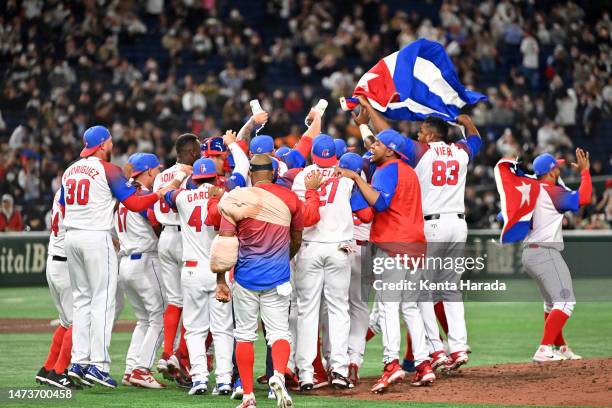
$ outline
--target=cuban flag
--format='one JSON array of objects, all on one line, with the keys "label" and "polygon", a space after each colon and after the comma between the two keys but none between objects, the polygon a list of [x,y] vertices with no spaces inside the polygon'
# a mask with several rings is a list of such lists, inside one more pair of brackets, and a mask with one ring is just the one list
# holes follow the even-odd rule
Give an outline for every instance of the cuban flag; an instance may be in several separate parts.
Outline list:
[{"label": "cuban flag", "polygon": [[466,89],[459,81],[454,65],[441,44],[424,39],[420,39],[384,58],[361,77],[351,98],[340,98],[340,104],[343,110],[351,110],[360,104],[356,96],[363,95],[367,97],[372,106],[389,119],[400,120],[420,121],[429,116],[437,116],[447,121],[454,121],[459,114],[462,107],[486,100],[486,96]]},{"label": "cuban flag", "polygon": [[496,184],[501,200],[501,213],[504,223],[500,238],[502,244],[515,242],[523,240],[529,232],[531,224],[531,220],[540,191],[540,183],[534,178],[527,176],[517,167],[517,162],[510,159],[501,159],[496,165],[494,171]]}]

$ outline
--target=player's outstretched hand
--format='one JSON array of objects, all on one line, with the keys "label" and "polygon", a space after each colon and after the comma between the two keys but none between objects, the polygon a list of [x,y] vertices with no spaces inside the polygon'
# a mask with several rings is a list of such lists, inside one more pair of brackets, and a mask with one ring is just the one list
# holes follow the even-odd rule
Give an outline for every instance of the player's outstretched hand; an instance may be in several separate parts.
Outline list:
[{"label": "player's outstretched hand", "polygon": [[187,176],[189,176],[191,175],[193,171],[193,167],[190,165],[179,163],[178,166],[178,171],[181,171],[187,174]]},{"label": "player's outstretched hand", "polygon": [[577,147],[576,152],[576,158],[577,162],[572,164],[573,167],[578,169],[581,173],[584,170],[589,170],[590,168],[590,156],[589,152],[585,152],[583,149]]},{"label": "player's outstretched hand", "polygon": [[220,187],[215,186],[211,186],[208,188],[208,192],[209,198],[220,198],[224,194],[225,190]]},{"label": "player's outstretched hand", "polygon": [[237,140],[237,133],[232,130],[227,130],[224,135],[223,137],[223,141],[226,146],[228,146],[233,143]]},{"label": "player's outstretched hand", "polygon": [[231,292],[227,283],[217,283],[215,294],[215,298],[220,302],[225,303],[229,302],[231,299]]},{"label": "player's outstretched hand", "polygon": [[358,95],[358,99],[362,107],[366,108],[366,110],[371,109],[372,107],[370,103],[366,97],[362,95]]},{"label": "player's outstretched hand", "polygon": [[265,124],[268,120],[269,118],[269,114],[265,111],[261,111],[263,112],[259,112],[253,115],[252,118],[255,122],[257,125],[261,125]]},{"label": "player's outstretched hand", "polygon": [[311,108],[306,118],[306,122],[311,124],[314,122],[315,118],[321,118],[321,112],[314,108]]},{"label": "player's outstretched hand", "polygon": [[133,169],[133,165],[130,163],[126,163],[123,168],[122,170],[125,177],[129,180],[131,177],[131,176]]},{"label": "player's outstretched hand", "polygon": [[322,173],[314,172],[312,172],[305,177],[305,186],[307,190],[317,190],[321,184],[323,177]]},{"label": "player's outstretched hand", "polygon": [[345,177],[354,180],[359,176],[358,174],[348,169],[337,167],[335,169],[335,176],[338,177]]},{"label": "player's outstretched hand", "polygon": [[466,126],[472,123],[471,117],[469,115],[465,114],[461,114],[456,117],[456,122],[461,125]]}]

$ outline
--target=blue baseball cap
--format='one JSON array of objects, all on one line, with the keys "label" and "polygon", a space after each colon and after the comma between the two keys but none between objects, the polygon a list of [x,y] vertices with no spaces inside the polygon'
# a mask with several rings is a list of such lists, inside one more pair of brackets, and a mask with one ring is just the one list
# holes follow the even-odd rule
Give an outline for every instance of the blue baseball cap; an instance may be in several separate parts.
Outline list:
[{"label": "blue baseball cap", "polygon": [[392,150],[396,153],[402,158],[407,159],[406,155],[404,154],[405,142],[404,137],[400,133],[393,129],[385,129],[379,133],[376,137],[380,142],[388,148]]},{"label": "blue baseball cap", "polygon": [[312,156],[313,162],[321,167],[331,167],[337,164],[336,152],[336,146],[332,137],[326,134],[321,134],[314,139],[312,147]]},{"label": "blue baseball cap", "polygon": [[194,162],[193,167],[193,172],[191,178],[194,179],[200,179],[216,177],[217,175],[215,163],[209,158],[200,158]]},{"label": "blue baseball cap", "polygon": [[287,153],[291,150],[289,147],[283,146],[279,148],[278,148],[275,153],[275,156],[279,158],[283,155]]},{"label": "blue baseball cap", "polygon": [[538,177],[546,174],[552,170],[556,167],[565,163],[565,160],[561,159],[559,160],[555,159],[552,155],[548,153],[538,155],[533,162],[533,168],[535,173]]},{"label": "blue baseball cap", "polygon": [[339,167],[354,171],[359,174],[363,168],[363,158],[359,155],[355,153],[350,152],[343,154],[338,163]]},{"label": "blue baseball cap", "polygon": [[130,177],[135,177],[147,170],[161,166],[158,159],[155,154],[147,153],[136,153],[131,155],[128,159],[128,163],[132,164],[132,172]]},{"label": "blue baseball cap", "polygon": [[92,155],[99,147],[103,143],[111,137],[111,135],[109,131],[106,127],[97,125],[89,128],[85,131],[83,136],[84,146],[80,154],[80,157],[87,157]]},{"label": "blue baseball cap", "polygon": [[215,155],[222,155],[227,152],[227,148],[224,143],[222,137],[212,137],[205,140],[203,144],[201,144],[201,152],[203,157],[209,157]]},{"label": "blue baseball cap", "polygon": [[297,168],[303,168],[307,165],[305,159],[299,151],[291,149],[286,153],[279,157],[287,166],[288,169]]},{"label": "blue baseball cap", "polygon": [[342,139],[334,139],[334,141],[336,148],[336,157],[339,159],[345,154],[347,150],[347,146],[346,142]]},{"label": "blue baseball cap", "polygon": [[250,152],[254,154],[265,154],[272,153],[274,149],[274,141],[272,137],[268,135],[260,135],[253,138],[250,143]]}]

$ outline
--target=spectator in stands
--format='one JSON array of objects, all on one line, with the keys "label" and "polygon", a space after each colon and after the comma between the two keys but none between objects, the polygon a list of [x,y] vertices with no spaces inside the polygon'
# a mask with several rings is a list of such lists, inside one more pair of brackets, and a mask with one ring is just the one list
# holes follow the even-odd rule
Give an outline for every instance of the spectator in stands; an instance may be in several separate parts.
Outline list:
[{"label": "spectator in stands", "polygon": [[23,231],[24,227],[22,217],[19,211],[15,208],[13,198],[10,194],[4,194],[1,199],[0,216],[0,232]]}]

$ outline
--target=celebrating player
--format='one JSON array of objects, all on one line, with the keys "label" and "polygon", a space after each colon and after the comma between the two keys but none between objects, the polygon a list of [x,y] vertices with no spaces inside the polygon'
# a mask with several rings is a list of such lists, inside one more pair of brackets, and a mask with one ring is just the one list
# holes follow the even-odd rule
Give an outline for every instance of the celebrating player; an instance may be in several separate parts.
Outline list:
[{"label": "celebrating player", "polygon": [[[151,371],[161,340],[163,328],[163,315],[165,307],[165,298],[161,284],[161,271],[157,255],[159,226],[151,208],[139,213],[130,211],[121,203],[115,214],[116,221],[115,228],[120,244],[119,286],[124,290],[137,318],[136,326],[132,335],[126,358],[126,366],[122,380],[123,385],[133,385],[153,389],[165,388],[165,385],[154,378]],[[150,153],[135,153],[129,157],[127,167],[133,184],[139,193],[151,191],[155,177],[159,174],[159,161],[155,155]]]},{"label": "celebrating player", "polygon": [[568,347],[562,333],[565,324],[572,313],[575,305],[575,299],[570,272],[560,252],[564,247],[562,233],[563,214],[567,211],[577,212],[580,207],[591,204],[592,187],[590,169],[589,153],[577,148],[576,153],[577,163],[572,164],[581,173],[581,181],[578,191],[571,191],[559,184],[560,167],[562,163],[549,154],[541,154],[533,160],[533,169],[541,184],[541,189],[535,205],[530,231],[524,241],[522,261],[526,271],[536,282],[544,300],[544,314],[545,318],[544,333],[539,347],[533,357],[533,361],[542,362],[581,358]]},{"label": "celebrating player", "polygon": [[87,385],[93,382],[114,389],[118,383],[109,375],[110,363],[109,347],[115,312],[115,297],[117,286],[117,258],[112,242],[110,231],[113,227],[113,212],[117,199],[131,211],[140,212],[152,206],[169,188],[145,195],[137,195],[135,187],[128,183],[119,167],[109,162],[113,145],[110,133],[104,126],[93,126],[84,132],[85,147],[80,154],[82,158],[67,168],[62,177],[62,194],[59,202],[65,206],[65,247],[73,296],[73,339],[72,362],[68,375],[76,382]]},{"label": "celebrating player", "polygon": [[47,358],[43,366],[36,375],[37,382],[64,389],[80,387],[67,376],[66,369],[70,363],[72,344],[72,332],[73,298],[66,256],[64,248],[65,228],[63,222],[64,209],[59,202],[61,190],[58,190],[54,196],[51,217],[52,226],[49,240],[47,265],[46,266],[46,275],[49,288],[54,304],[59,314],[59,325],[53,335],[52,341]]}]

